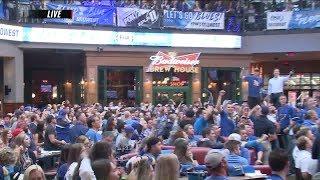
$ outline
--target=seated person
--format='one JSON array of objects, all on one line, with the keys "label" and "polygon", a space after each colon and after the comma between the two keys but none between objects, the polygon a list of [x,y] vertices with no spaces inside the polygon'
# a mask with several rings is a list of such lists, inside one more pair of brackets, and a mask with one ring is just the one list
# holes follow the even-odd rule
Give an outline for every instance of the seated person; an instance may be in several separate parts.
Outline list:
[{"label": "seated person", "polygon": [[228,169],[228,164],[224,155],[218,152],[213,152],[209,151],[205,158],[205,164],[208,170],[208,177],[204,180],[226,180],[228,179],[227,175]]},{"label": "seated person", "polygon": [[244,166],[249,165],[249,163],[247,159],[243,157],[240,156],[241,150],[240,152],[240,148],[241,142],[240,142],[236,140],[230,140],[225,143],[225,148],[229,150],[230,154],[227,156],[228,164],[231,165],[239,165]]},{"label": "seated person", "polygon": [[[254,149],[256,151],[257,155],[257,161],[254,163],[258,165],[260,164],[263,164],[262,160],[263,160],[264,147],[262,143],[262,142],[267,140],[268,136],[267,135],[263,135],[261,139],[251,140],[248,139],[248,136],[246,131],[245,128],[241,128],[241,127],[235,131],[235,132],[241,136],[240,142],[241,141],[243,147],[250,149]],[[230,134],[229,138],[231,136]]]},{"label": "seated person", "polygon": [[[315,139],[313,133],[312,135],[312,131],[307,127],[303,126],[299,128],[298,128],[294,134],[295,134],[295,139],[299,139],[299,137],[304,136],[308,137],[312,142]],[[293,158],[295,163],[295,164],[296,169],[298,165],[297,164],[297,159],[299,155],[300,151],[296,144],[293,150],[292,155]]]},{"label": "seated person", "polygon": [[199,136],[195,135],[194,133],[194,129],[192,125],[190,124],[189,124],[185,126],[184,130],[186,133],[187,134],[190,146],[195,146],[193,147],[197,146],[197,142],[200,140]]},{"label": "seated person", "polygon": [[305,136],[302,136],[298,138],[296,143],[298,148],[300,151],[298,154],[296,161],[296,168],[300,169],[303,179],[311,179],[314,174],[316,174],[317,170],[318,161],[313,159],[312,160],[311,152],[312,146],[312,142],[309,138]]},{"label": "seated person", "polygon": [[187,165],[191,165],[195,166],[198,165],[197,160],[196,162],[193,158],[193,155],[191,151],[190,152],[190,147],[187,140],[182,138],[177,138],[179,139],[176,139],[174,144],[175,148],[174,150],[174,154],[176,154],[180,163],[180,164]]},{"label": "seated person", "polygon": [[305,116],[305,119],[302,124],[302,125],[307,127],[312,130],[313,134],[316,134],[318,127],[319,120],[317,112],[313,110],[309,110],[309,112],[308,110]]},{"label": "seated person", "polygon": [[267,178],[269,180],[283,180],[287,179],[287,175],[289,171],[289,159],[288,154],[285,150],[281,149],[276,149],[270,153],[268,161],[269,163],[270,168],[272,169],[272,175]]},{"label": "seated person", "polygon": [[161,151],[162,143],[161,145],[161,140],[159,138],[155,137],[150,137],[150,138],[146,140],[146,145],[145,154],[144,152],[143,156],[147,156],[150,160],[155,161],[156,161],[157,157],[160,155]]},{"label": "seated person", "polygon": [[134,128],[129,125],[126,125],[124,129],[124,130],[123,134],[119,134],[116,140],[116,150],[118,151],[125,152],[129,152],[134,148],[134,144],[132,144],[131,138],[134,132]]},{"label": "seated person", "polygon": [[101,141],[102,139],[101,133],[99,132],[101,127],[101,120],[99,116],[93,115],[88,118],[88,122],[87,122],[89,129],[86,134],[87,138],[88,137],[91,142],[95,143]]},{"label": "seated person", "polygon": [[67,143],[63,140],[59,141],[57,138],[56,125],[57,122],[54,116],[50,115],[46,118],[47,126],[47,127],[45,131],[44,142],[44,150],[49,151],[59,150],[60,148],[61,147]]},{"label": "seated person", "polygon": [[175,133],[171,134],[169,138],[165,140],[164,144],[169,146],[173,146],[176,139],[180,138],[184,138],[187,139],[187,135],[185,131],[181,130],[176,131]]},{"label": "seated person", "polygon": [[213,129],[209,127],[203,130],[202,134],[204,138],[199,141],[198,141],[197,145],[199,146],[197,147],[207,147],[215,149],[221,149],[223,148],[223,144],[217,141],[217,137]]}]

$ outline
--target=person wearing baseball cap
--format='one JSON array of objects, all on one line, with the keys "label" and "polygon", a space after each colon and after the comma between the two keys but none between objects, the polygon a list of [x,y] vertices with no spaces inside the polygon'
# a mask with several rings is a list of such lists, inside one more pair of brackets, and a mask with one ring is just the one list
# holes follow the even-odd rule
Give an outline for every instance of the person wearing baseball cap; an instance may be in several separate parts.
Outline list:
[{"label": "person wearing baseball cap", "polygon": [[18,128],[14,129],[11,133],[13,138],[17,137],[20,133],[25,133],[23,129],[21,128]]},{"label": "person wearing baseball cap", "polygon": [[132,144],[130,144],[131,139],[135,130],[134,129],[132,126],[128,125],[127,124],[124,128],[124,133],[121,134],[117,137],[116,142],[116,148],[119,150],[128,149],[126,150],[131,150],[133,148]]},{"label": "person wearing baseball cap", "polygon": [[208,170],[208,174],[209,176],[204,180],[226,180],[228,179],[227,175],[228,165],[224,155],[222,153],[213,151],[209,151],[205,158],[205,164]]}]

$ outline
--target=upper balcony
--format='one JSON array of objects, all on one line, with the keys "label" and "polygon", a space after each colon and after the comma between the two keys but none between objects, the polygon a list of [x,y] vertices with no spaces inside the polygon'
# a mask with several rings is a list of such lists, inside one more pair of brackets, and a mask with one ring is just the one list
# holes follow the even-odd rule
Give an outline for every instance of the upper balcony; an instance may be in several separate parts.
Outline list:
[{"label": "upper balcony", "polygon": [[[36,26],[40,24],[63,24],[69,26],[79,25],[86,28],[95,27],[109,27],[121,30],[121,28],[138,30],[167,31],[185,31],[213,33],[251,34],[273,32],[287,33],[296,30],[319,30],[320,24],[320,0],[0,0],[0,20],[8,22],[30,24]],[[29,17],[29,10],[35,10],[37,9],[68,9],[73,10],[73,19],[35,19]]]}]

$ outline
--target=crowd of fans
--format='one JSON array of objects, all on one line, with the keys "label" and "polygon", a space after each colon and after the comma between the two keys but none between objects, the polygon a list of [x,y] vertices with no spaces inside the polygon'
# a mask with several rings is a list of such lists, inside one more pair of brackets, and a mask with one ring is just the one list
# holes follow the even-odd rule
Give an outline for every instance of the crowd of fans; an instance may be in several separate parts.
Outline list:
[{"label": "crowd of fans", "polygon": [[[57,167],[56,179],[88,179],[92,180],[115,179],[120,178],[146,180],[154,179],[159,180],[175,180],[189,172],[200,172],[208,176],[208,180],[219,179],[228,179],[228,176],[235,176],[254,171],[254,165],[269,165],[273,172],[269,179],[285,179],[289,173],[295,173],[305,179],[309,179],[319,173],[320,141],[319,125],[320,105],[319,97],[310,97],[302,101],[301,107],[296,107],[289,105],[281,87],[290,77],[291,73],[286,77],[280,77],[278,68],[274,72],[274,76],[269,82],[268,96],[260,100],[258,94],[262,84],[257,69],[254,74],[243,77],[249,84],[249,101],[239,104],[224,99],[225,91],[220,91],[215,104],[197,101],[190,105],[169,103],[153,105],[148,103],[142,103],[137,107],[127,107],[121,103],[116,105],[111,102],[106,106],[97,103],[92,105],[72,105],[67,101],[60,104],[49,105],[41,109],[29,106],[22,106],[13,113],[6,114],[1,120],[0,129],[0,179],[15,179],[20,176],[27,180],[35,178],[40,180],[45,179],[43,168],[47,168],[51,162],[52,167]],[[191,150],[191,148],[205,147],[210,149],[202,164],[196,161]],[[44,156],[49,152],[55,152],[61,156],[57,159],[50,156]],[[250,151],[254,151],[257,158],[253,163]]]},{"label": "crowd of fans", "polygon": [[5,15],[4,19],[11,20],[16,20],[19,22],[34,22],[38,23],[40,22],[28,18],[28,10],[37,9],[45,9],[45,4],[49,2],[74,5],[92,6],[109,5],[114,5],[118,7],[124,7],[148,9],[154,9],[191,12],[224,12],[226,17],[225,28],[227,31],[238,32],[241,30],[249,31],[266,29],[266,22],[267,12],[278,11],[297,11],[306,9],[311,10],[318,9],[320,6],[320,1],[316,0],[301,0],[271,1],[263,0],[259,1],[235,0],[163,0],[19,0],[13,1],[3,0],[3,11]]}]

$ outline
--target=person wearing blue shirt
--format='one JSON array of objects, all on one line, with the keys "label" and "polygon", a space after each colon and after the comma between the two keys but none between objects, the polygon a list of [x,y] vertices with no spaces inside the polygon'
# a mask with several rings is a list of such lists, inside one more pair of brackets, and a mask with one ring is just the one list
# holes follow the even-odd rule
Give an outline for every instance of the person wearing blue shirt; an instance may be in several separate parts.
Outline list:
[{"label": "person wearing blue shirt", "polygon": [[[241,142],[240,142],[236,140],[230,140],[225,143],[225,148],[229,150],[230,154],[227,156],[228,168],[229,175],[234,175],[232,176],[239,175],[238,169],[240,169],[237,167],[241,167],[241,169],[242,169],[248,166],[249,166],[249,161],[245,158],[241,156]],[[241,171],[240,174],[242,173]]]},{"label": "person wearing blue shirt", "polygon": [[251,109],[255,106],[260,104],[260,91],[263,85],[263,81],[261,77],[260,76],[260,70],[257,68],[254,69],[254,73],[253,75],[249,75],[244,77],[244,80],[248,82],[248,102],[249,106]]},{"label": "person wearing blue shirt", "polygon": [[208,123],[207,119],[203,116],[198,116],[200,117],[196,118],[194,125],[195,134],[200,135],[205,128],[208,127]]},{"label": "person wearing blue shirt", "polygon": [[228,170],[228,164],[225,158],[226,158],[224,154],[217,152],[209,151],[207,155],[205,157],[205,164],[208,170],[208,177],[204,180],[227,180],[228,178],[227,172]]},{"label": "person wearing blue shirt", "polygon": [[188,137],[190,147],[191,146],[196,147],[197,145],[197,143],[200,139],[200,137],[194,134],[194,129],[192,125],[190,124],[189,124],[185,126],[184,130],[186,133]]},{"label": "person wearing blue shirt", "polygon": [[292,119],[297,116],[296,115],[295,109],[291,106],[287,104],[287,98],[285,95],[281,95],[279,98],[280,106],[278,109],[277,116],[277,120],[280,124],[280,135],[278,136],[279,140],[280,147],[286,149],[288,149],[288,145],[289,141],[288,136],[289,127],[291,119]]},{"label": "person wearing blue shirt", "polygon": [[85,135],[87,132],[89,128],[86,125],[86,123],[87,119],[85,114],[83,113],[80,113],[76,114],[76,117],[77,121],[74,126],[70,129],[70,139],[71,143],[75,143],[77,137],[82,136],[80,135]]},{"label": "person wearing blue shirt", "polygon": [[318,129],[318,116],[316,111],[314,110],[310,110],[306,113],[305,118],[305,119],[302,124],[302,125],[307,127],[311,130],[313,134],[316,134]]},{"label": "person wearing blue shirt", "polygon": [[89,128],[91,128],[87,131],[86,135],[89,139],[91,141],[94,143],[98,142],[102,140],[102,136],[99,132],[99,131],[101,127],[101,121],[99,117],[94,115],[94,116],[89,117],[88,122],[88,124],[87,122]]},{"label": "person wearing blue shirt", "polygon": [[305,118],[305,114],[306,115],[308,110],[314,110],[317,114],[319,118],[320,116],[320,109],[318,106],[317,108],[317,103],[316,99],[310,97],[310,98],[307,99],[306,104],[306,108],[305,108],[301,110],[302,118]]},{"label": "person wearing blue shirt", "polygon": [[207,109],[203,110],[203,117],[202,115],[197,118],[196,119],[194,125],[195,134],[197,135],[201,135],[204,129],[208,127],[210,124],[214,124],[217,119],[218,112],[217,110],[212,108],[213,107],[208,107]]},{"label": "person wearing blue shirt", "polygon": [[166,124],[168,122],[167,111],[166,107],[161,107],[159,111],[160,111],[160,114],[158,115],[156,127],[156,133],[158,137],[163,135]]},{"label": "person wearing blue shirt", "polygon": [[221,107],[222,95],[223,97],[226,92],[223,90],[222,89],[219,93],[218,100],[217,98],[217,103],[216,107],[217,109],[220,113],[220,122],[221,132],[221,136],[226,137],[227,137],[234,131],[235,127],[235,122],[230,118],[234,112],[234,108],[232,104],[231,103],[227,103],[224,108]]}]

